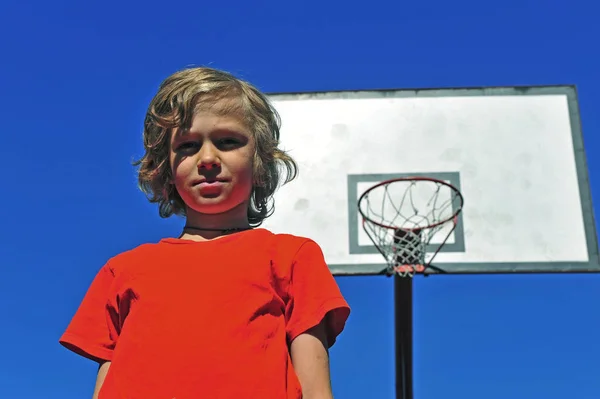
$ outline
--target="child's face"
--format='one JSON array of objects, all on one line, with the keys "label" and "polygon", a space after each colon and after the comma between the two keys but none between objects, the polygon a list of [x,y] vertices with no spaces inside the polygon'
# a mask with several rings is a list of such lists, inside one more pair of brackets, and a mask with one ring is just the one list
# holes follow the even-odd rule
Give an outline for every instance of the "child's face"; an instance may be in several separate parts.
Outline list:
[{"label": "child's face", "polygon": [[[243,120],[241,115],[234,114],[222,115],[207,110],[196,112],[189,130],[179,129],[173,133],[171,139],[170,160],[174,185],[187,207],[188,217],[192,210],[201,214],[219,214],[243,207],[245,215],[253,184],[253,159],[255,151],[255,143],[252,133]],[[214,107],[218,110],[218,104]]]}]

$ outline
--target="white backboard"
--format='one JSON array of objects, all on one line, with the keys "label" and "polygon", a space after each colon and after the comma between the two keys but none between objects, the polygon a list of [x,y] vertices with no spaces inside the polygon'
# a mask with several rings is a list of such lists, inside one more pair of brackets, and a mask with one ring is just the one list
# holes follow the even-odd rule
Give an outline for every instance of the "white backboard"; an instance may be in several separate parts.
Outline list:
[{"label": "white backboard", "polygon": [[433,262],[444,273],[566,272],[599,271],[598,250],[575,89],[568,86],[553,87],[377,91],[286,94],[274,94],[269,97],[282,118],[281,144],[299,164],[300,174],[296,180],[280,188],[275,197],[275,213],[263,225],[276,232],[284,232],[311,237],[322,246],[327,261],[334,274],[379,274],[385,267],[384,260],[363,231],[356,201],[365,189],[381,180],[408,175],[429,176],[445,180],[459,187],[465,200],[458,227]]}]

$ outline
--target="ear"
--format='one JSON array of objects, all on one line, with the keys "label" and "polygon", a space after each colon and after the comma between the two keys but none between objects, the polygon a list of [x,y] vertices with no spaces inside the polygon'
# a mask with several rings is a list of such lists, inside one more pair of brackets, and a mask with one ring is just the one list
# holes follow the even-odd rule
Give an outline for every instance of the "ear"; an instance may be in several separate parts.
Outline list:
[{"label": "ear", "polygon": [[253,188],[261,187],[265,186],[264,185],[263,178],[262,180],[260,174],[256,169],[258,168],[254,168],[253,173]]},{"label": "ear", "polygon": [[169,164],[169,169],[167,173],[166,174],[166,184],[170,185],[174,185],[173,171],[172,170],[170,165]]}]

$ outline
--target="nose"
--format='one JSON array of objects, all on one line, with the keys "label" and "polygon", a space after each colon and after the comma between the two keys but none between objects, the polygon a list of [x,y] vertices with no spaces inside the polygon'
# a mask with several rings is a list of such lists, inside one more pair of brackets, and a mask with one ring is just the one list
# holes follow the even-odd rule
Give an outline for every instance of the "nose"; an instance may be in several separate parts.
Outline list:
[{"label": "nose", "polygon": [[198,168],[201,169],[210,170],[214,168],[218,168],[220,165],[220,160],[218,154],[218,150],[212,143],[208,142],[203,145],[200,150]]}]

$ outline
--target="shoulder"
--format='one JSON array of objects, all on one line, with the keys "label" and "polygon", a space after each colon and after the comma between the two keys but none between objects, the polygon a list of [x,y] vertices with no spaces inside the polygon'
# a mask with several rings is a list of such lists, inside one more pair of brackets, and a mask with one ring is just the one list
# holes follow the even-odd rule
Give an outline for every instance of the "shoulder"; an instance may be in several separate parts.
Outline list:
[{"label": "shoulder", "polygon": [[276,248],[292,255],[296,254],[301,251],[313,251],[315,250],[320,251],[322,247],[312,239],[308,237],[291,234],[283,233],[272,234],[274,245],[275,243]]},{"label": "shoulder", "polygon": [[284,265],[293,267],[299,263],[321,264],[325,264],[324,255],[321,246],[315,241],[309,237],[284,233],[272,234],[272,248],[275,254],[275,261]]},{"label": "shoulder", "polygon": [[161,258],[165,251],[164,245],[160,243],[145,243],[119,253],[110,257],[104,266],[104,269],[114,275],[117,275],[128,270],[153,262]]},{"label": "shoulder", "polygon": [[[264,228],[258,228],[251,234],[246,235],[245,245],[249,245],[253,247],[254,250],[262,250],[274,249],[280,252],[291,253],[299,251],[304,246],[307,244],[318,246],[313,240],[307,237],[285,233],[276,233]],[[231,241],[230,244],[238,246],[240,244],[235,241]]]}]

